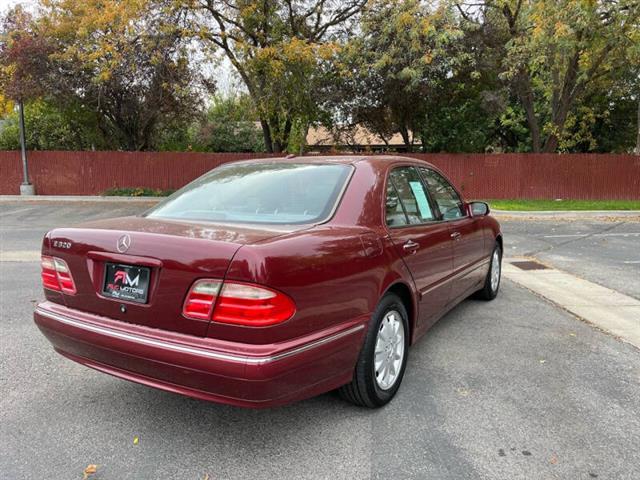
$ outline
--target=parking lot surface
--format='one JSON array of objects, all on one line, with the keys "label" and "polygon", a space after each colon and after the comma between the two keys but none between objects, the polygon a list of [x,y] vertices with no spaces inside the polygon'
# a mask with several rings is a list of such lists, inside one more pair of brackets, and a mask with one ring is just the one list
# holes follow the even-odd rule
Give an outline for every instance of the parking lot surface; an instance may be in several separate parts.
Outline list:
[{"label": "parking lot surface", "polygon": [[503,229],[505,233],[505,256],[531,256],[585,279],[613,289],[640,300],[640,221],[619,218],[611,221],[550,219],[540,221],[522,220],[513,220],[503,221]]},{"label": "parking lot surface", "polygon": [[[0,478],[80,479],[87,464],[99,465],[92,479],[379,479],[397,478],[486,479],[637,479],[640,464],[640,351],[595,329],[507,280],[495,302],[466,301],[447,315],[410,352],[408,370],[397,398],[382,410],[365,410],[345,403],[332,393],[278,409],[253,411],[207,403],[137,385],[77,365],[56,354],[32,322],[33,304],[41,298],[38,261],[32,261],[44,232],[53,226],[74,224],[82,220],[136,213],[144,207],[122,203],[114,204],[0,204],[0,282],[0,320],[3,330],[0,349]],[[640,290],[640,264],[631,264],[638,236],[594,237],[548,237],[596,232],[640,232],[639,224],[587,223],[581,226],[550,222],[503,221],[507,255],[536,254],[562,268],[633,296]]]}]

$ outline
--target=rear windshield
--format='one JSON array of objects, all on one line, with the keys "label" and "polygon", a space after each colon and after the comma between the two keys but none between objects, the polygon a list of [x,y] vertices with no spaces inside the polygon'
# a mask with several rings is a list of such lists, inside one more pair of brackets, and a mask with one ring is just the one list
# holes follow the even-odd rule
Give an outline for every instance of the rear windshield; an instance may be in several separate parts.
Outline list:
[{"label": "rear windshield", "polygon": [[347,165],[327,164],[253,163],[227,165],[213,170],[183,188],[146,214],[151,218],[165,218],[219,222],[285,224],[314,223],[325,220],[329,217],[350,174],[352,167]]}]

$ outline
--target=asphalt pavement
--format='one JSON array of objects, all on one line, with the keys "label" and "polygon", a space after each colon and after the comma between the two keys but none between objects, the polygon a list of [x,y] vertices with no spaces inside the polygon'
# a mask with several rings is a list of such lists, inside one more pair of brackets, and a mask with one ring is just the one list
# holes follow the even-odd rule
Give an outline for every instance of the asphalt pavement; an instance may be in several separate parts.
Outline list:
[{"label": "asphalt pavement", "polygon": [[[91,479],[390,479],[521,479],[544,478],[571,479],[637,479],[640,471],[640,350],[601,332],[507,280],[494,302],[466,301],[441,320],[410,352],[408,371],[397,397],[382,410],[365,410],[345,403],[332,393],[282,408],[254,411],[207,403],[120,380],[75,364],[56,354],[32,322],[33,304],[42,298],[38,264],[26,252],[38,251],[42,234],[51,227],[91,219],[135,213],[145,208],[138,204],[0,204],[0,253],[17,252],[0,263],[0,391],[0,479],[80,479],[87,464],[99,465]],[[639,223],[586,222],[582,223],[503,221],[507,255],[533,254],[564,269],[633,296],[640,290],[640,264],[628,263],[637,259]],[[628,235],[597,237],[596,233],[624,233]]]},{"label": "asphalt pavement", "polygon": [[611,220],[577,219],[551,219],[536,221],[515,219],[503,220],[502,224],[505,235],[505,256],[530,256],[552,265],[557,268],[638,299],[640,299],[640,221],[620,217]]}]

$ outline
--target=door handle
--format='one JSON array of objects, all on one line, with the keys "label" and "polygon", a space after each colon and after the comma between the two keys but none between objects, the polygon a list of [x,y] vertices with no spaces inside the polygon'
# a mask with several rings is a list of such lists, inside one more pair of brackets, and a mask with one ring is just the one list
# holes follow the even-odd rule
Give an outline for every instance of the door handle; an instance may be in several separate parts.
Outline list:
[{"label": "door handle", "polygon": [[461,233],[456,231],[450,234],[450,237],[455,240],[459,240],[461,236]]},{"label": "door handle", "polygon": [[408,240],[403,246],[403,250],[409,253],[414,254],[419,249],[420,245],[412,240]]}]

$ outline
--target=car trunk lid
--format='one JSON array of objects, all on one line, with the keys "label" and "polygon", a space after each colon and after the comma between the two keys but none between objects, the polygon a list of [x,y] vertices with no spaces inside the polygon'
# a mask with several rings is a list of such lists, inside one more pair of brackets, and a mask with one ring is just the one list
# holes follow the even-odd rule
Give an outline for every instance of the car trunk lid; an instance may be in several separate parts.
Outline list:
[{"label": "car trunk lid", "polygon": [[[75,228],[62,228],[49,231],[49,248],[44,253],[64,260],[70,269],[77,291],[76,295],[63,295],[65,306],[118,320],[176,332],[205,336],[209,321],[189,319],[182,316],[183,302],[191,284],[198,278],[223,278],[234,255],[241,246],[281,235],[293,231],[292,227],[279,226],[275,228],[188,223],[135,217],[126,217],[117,219],[87,223]],[[121,297],[112,299],[114,285]],[[122,294],[128,288],[127,296]]]}]

